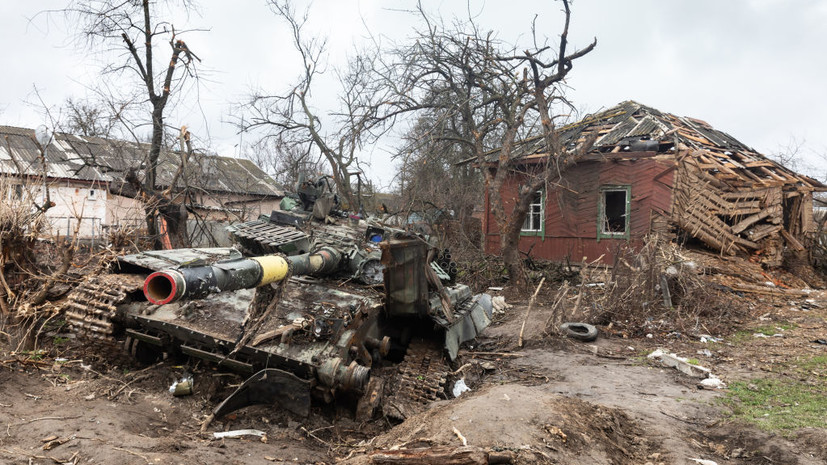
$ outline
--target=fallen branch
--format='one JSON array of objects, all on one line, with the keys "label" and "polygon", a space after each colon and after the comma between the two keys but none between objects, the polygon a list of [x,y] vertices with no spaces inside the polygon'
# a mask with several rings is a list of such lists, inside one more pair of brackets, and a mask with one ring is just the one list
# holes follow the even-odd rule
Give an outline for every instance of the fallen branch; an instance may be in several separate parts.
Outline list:
[{"label": "fallen branch", "polygon": [[387,450],[376,452],[370,455],[370,463],[376,465],[489,465],[489,454],[480,448],[471,446],[456,448],[450,448],[442,446],[410,449]]},{"label": "fallen branch", "polygon": [[535,291],[531,297],[529,303],[528,307],[525,314],[524,320],[522,324],[518,339],[518,347],[522,348],[524,344],[524,332],[525,328],[528,318],[537,296],[545,280],[544,276],[540,281]]},{"label": "fallen branch", "polygon": [[109,396],[110,399],[113,400],[117,398],[129,385],[135,382],[148,378],[151,375],[147,374],[145,374],[136,377],[122,386],[114,393]]},{"label": "fallen branch", "polygon": [[122,451],[140,458],[144,460],[147,464],[152,464],[152,463],[147,457],[130,450],[118,447],[114,447],[113,449],[120,451]]},{"label": "fallen branch", "polygon": [[462,434],[456,427],[452,428],[454,434],[459,438],[463,446],[467,446],[467,439]]},{"label": "fallen branch", "polygon": [[333,450],[334,446],[328,442],[323,440],[317,436],[312,432],[307,430],[303,425],[300,429],[304,432],[309,436],[327,446]]},{"label": "fallen branch", "polygon": [[46,417],[42,417],[18,423],[12,424],[9,426],[19,426],[28,424],[39,421],[50,420],[56,420],[61,421],[71,419],[75,419],[80,418],[84,415],[74,415],[76,416],[60,417],[52,416]]},{"label": "fallen branch", "polygon": [[464,354],[476,356],[482,356],[503,357],[523,357],[524,354],[505,352],[474,352],[468,351],[470,352],[464,352]]}]

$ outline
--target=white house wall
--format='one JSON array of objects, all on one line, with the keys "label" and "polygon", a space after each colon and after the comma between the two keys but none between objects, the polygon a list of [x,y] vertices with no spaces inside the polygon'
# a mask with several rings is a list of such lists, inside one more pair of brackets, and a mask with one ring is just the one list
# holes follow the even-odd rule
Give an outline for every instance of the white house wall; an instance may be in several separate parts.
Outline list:
[{"label": "white house wall", "polygon": [[110,194],[107,199],[106,207],[105,228],[120,228],[128,230],[141,230],[146,228],[143,206],[140,201],[133,198]]},{"label": "white house wall", "polygon": [[[106,214],[106,204],[108,195],[105,186],[67,181],[63,181],[49,187],[50,200],[56,204],[46,212],[46,217],[51,227],[51,233],[55,235],[72,235],[78,222],[81,222],[78,232],[80,238],[97,238],[102,235]],[[42,199],[42,187],[38,192],[38,197]]]},{"label": "white house wall", "polygon": [[[105,185],[63,180],[49,185],[50,200],[56,205],[47,210],[46,215],[50,227],[49,234],[63,236],[72,235],[79,220],[81,221],[78,236],[83,239],[96,239],[108,236],[110,228],[124,228],[133,230],[145,228],[143,210],[139,201],[135,199],[109,194]],[[29,188],[39,204],[43,203],[42,186],[29,184]]]}]

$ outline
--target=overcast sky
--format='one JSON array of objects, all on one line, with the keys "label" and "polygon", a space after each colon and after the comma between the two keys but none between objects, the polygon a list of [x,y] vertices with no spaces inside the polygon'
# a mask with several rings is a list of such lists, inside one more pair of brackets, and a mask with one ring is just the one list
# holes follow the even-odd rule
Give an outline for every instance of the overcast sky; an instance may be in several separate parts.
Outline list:
[{"label": "overcast sky", "polygon": [[[827,109],[827,0],[679,1],[647,0],[574,0],[570,38],[574,46],[586,46],[595,36],[599,42],[594,52],[577,61],[568,78],[569,96],[584,112],[594,112],[631,99],[669,113],[702,119],[767,155],[798,145],[802,163],[797,169],[824,178],[827,171]],[[188,94],[166,122],[174,126],[188,125],[204,144],[222,155],[235,155],[240,138],[230,121],[237,115],[232,105],[243,100],[253,87],[277,93],[286,90],[301,71],[285,25],[269,9],[264,0],[201,0],[199,13],[176,19],[177,30],[189,25],[207,30],[185,36],[188,46],[200,56],[202,81],[198,91]],[[65,1],[0,1],[0,42],[3,46],[4,71],[0,75],[0,124],[33,128],[50,122],[39,100],[55,110],[68,98],[82,99],[100,78],[97,71],[106,58],[73,46],[73,31],[60,15],[37,15],[38,11],[61,8]],[[328,36],[330,67],[343,63],[354,46],[365,42],[365,27],[388,40],[401,41],[412,34],[413,17],[399,10],[412,9],[414,1],[368,0],[318,0],[311,5],[309,31]],[[541,31],[555,40],[561,29],[561,3],[554,1],[467,1],[483,29],[492,29],[505,41],[526,40],[535,14]],[[366,148],[363,159],[371,164],[370,174],[383,186],[389,186],[394,171],[384,146]],[[424,1],[426,9],[447,19],[455,15],[467,16],[466,1]],[[335,99],[335,88],[325,85],[313,94],[320,107]]]}]

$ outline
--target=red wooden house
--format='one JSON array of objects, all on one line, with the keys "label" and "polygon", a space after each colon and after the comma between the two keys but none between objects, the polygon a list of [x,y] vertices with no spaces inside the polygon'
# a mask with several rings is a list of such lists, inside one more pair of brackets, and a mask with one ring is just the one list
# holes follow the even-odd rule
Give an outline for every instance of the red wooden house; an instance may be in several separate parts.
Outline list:
[{"label": "red wooden house", "polygon": [[[565,173],[563,183],[538,192],[523,227],[520,249],[533,257],[576,262],[595,260],[602,256],[602,262],[610,264],[621,247],[639,245],[647,234],[658,233],[674,238],[680,233],[724,254],[758,253],[766,264],[779,265],[785,247],[801,251],[814,230],[812,192],[825,190],[825,186],[813,179],[793,172],[700,120],[667,114],[632,101],[628,101],[560,129],[562,142],[570,148],[596,137],[590,153]],[[499,253],[499,234],[486,197],[484,222],[485,248],[488,253]],[[521,144],[520,163],[543,163],[547,157],[540,137]],[[523,180],[518,169],[503,185],[504,193],[515,192]]]}]

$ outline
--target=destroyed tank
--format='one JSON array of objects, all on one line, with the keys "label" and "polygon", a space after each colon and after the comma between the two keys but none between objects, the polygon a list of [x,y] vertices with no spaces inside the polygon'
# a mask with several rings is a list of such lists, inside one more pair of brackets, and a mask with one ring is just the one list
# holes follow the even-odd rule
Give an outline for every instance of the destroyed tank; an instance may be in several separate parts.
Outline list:
[{"label": "destroyed tank", "polygon": [[[339,401],[355,403],[357,417],[369,418],[379,407],[385,415],[402,419],[443,394],[450,361],[455,360],[461,343],[472,339],[490,323],[492,306],[489,294],[473,294],[467,285],[455,283],[433,259],[437,254],[423,237],[362,219],[331,214],[335,201],[314,199],[291,212],[281,211],[231,228],[238,248],[156,250],[119,257],[112,273],[91,278],[70,294],[66,304],[66,318],[78,334],[106,345],[122,344],[140,362],[151,363],[167,355],[195,357],[250,377],[213,411],[216,418],[251,404],[272,403],[300,415],[308,415],[313,399],[328,403]],[[391,395],[384,395],[384,385],[394,386]]]}]

